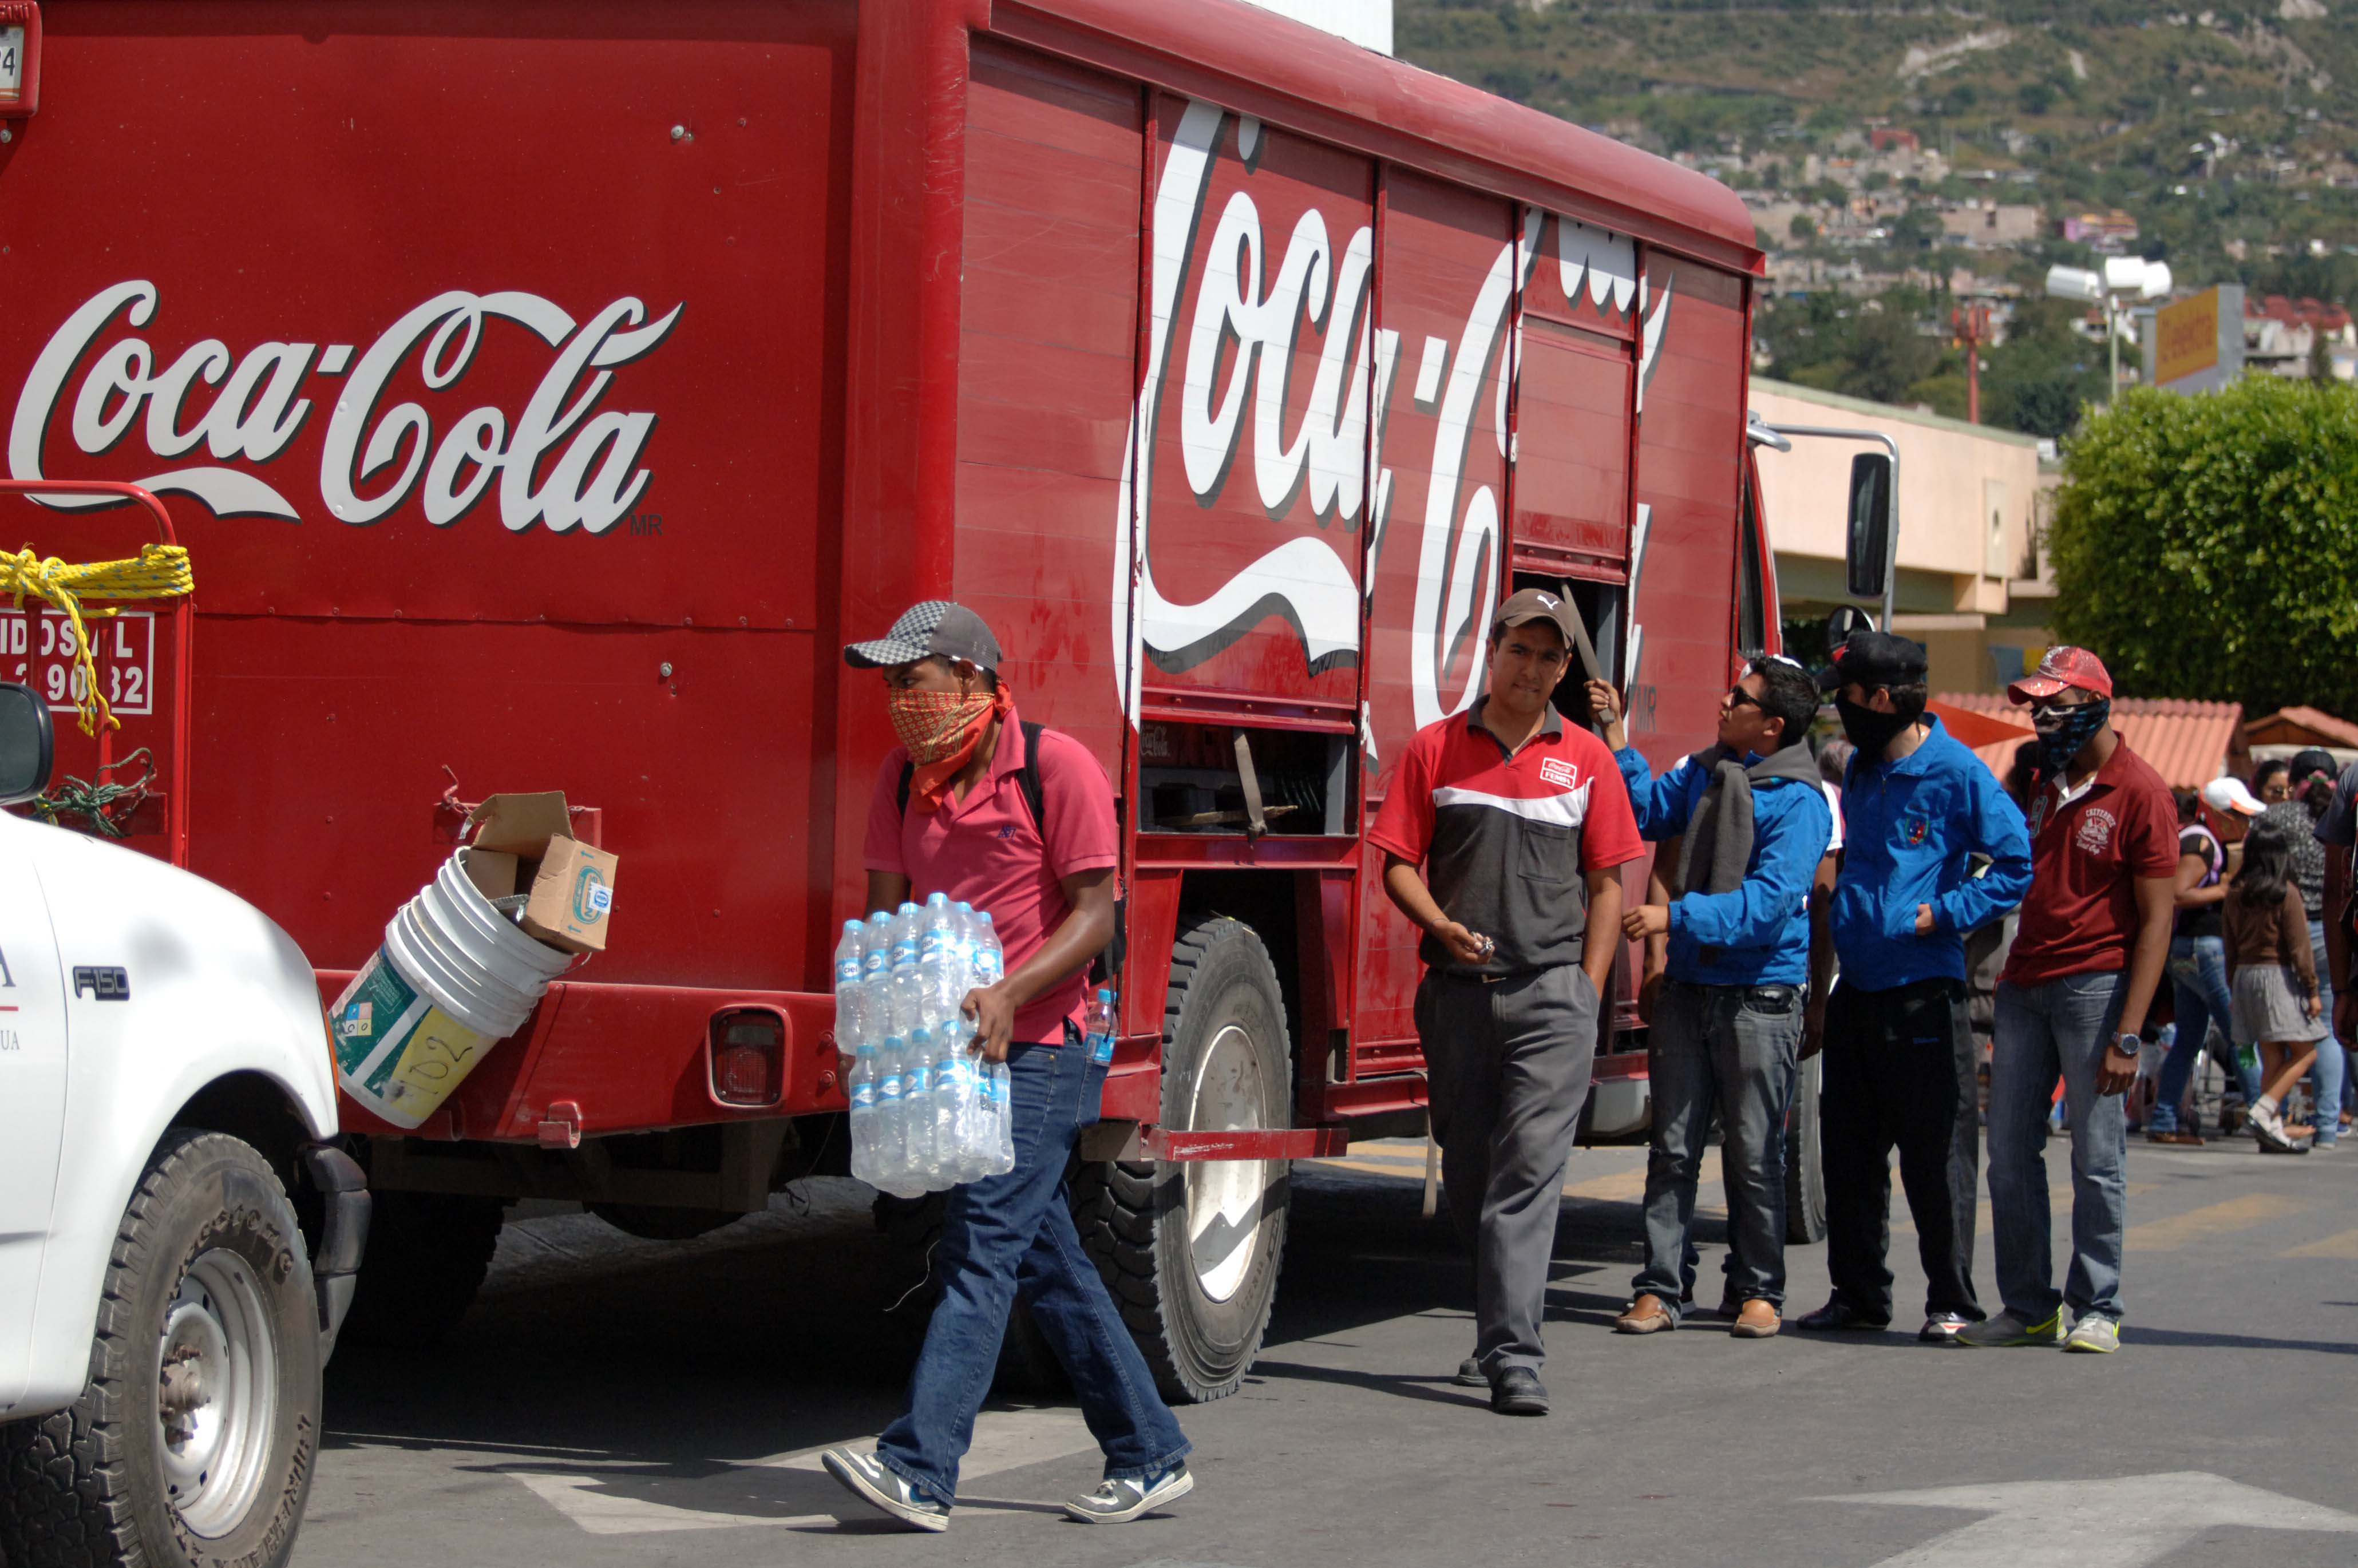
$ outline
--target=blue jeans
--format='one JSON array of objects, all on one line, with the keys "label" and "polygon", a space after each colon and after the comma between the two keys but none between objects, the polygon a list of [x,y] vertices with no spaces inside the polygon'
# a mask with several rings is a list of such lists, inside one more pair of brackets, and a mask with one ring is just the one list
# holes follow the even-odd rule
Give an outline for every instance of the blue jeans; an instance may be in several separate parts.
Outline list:
[{"label": "blue jeans", "polygon": [[1691,1233],[1700,1169],[1714,1103],[1720,1108],[1725,1134],[1722,1162],[1730,1213],[1729,1291],[1740,1299],[1762,1299],[1781,1309],[1785,1284],[1785,1125],[1803,1021],[1803,993],[1794,986],[1702,986],[1672,981],[1661,992],[1649,1044],[1653,1126],[1644,1203],[1646,1260],[1633,1285],[1633,1294],[1655,1294],[1678,1316],[1680,1297],[1693,1287]]},{"label": "blue jeans", "polygon": [[2180,936],[2172,939],[2169,971],[2174,992],[2175,1039],[2161,1070],[2148,1127],[2152,1132],[2174,1132],[2179,1127],[2180,1108],[2213,1021],[2219,1027],[2225,1054],[2221,1058],[2223,1067],[2236,1079],[2247,1107],[2260,1097],[2260,1082],[2256,1064],[2247,1066],[2241,1061],[2232,1039],[2230,1002],[2222,936]]},{"label": "blue jeans", "polygon": [[[1987,1130],[1989,1178],[1997,1281],[2004,1306],[2028,1324],[2043,1322],[2067,1302],[2077,1314],[2121,1317],[2118,1295],[2125,1217],[2125,1182],[2126,1131],[2123,1096],[2097,1094],[2097,1076],[2123,1007],[2125,975],[2116,970],[2068,976],[2029,988],[2001,982],[1996,992]],[[2043,1153],[2052,1087],[2061,1074],[2072,1135],[2072,1259],[2063,1292],[2054,1290],[2049,1182]]]},{"label": "blue jeans", "polygon": [[946,1506],[954,1503],[959,1460],[970,1445],[977,1412],[990,1387],[1011,1305],[1019,1293],[1072,1381],[1087,1426],[1105,1454],[1107,1478],[1138,1477],[1178,1462],[1189,1446],[1082,1243],[1070,1214],[1064,1176],[1082,1127],[1097,1119],[1105,1073],[1083,1048],[1018,1044],[1010,1053],[1014,1168],[1007,1173],[952,1188],[934,1262],[944,1287],[911,1382],[907,1411],[879,1438],[877,1456],[894,1472]]},{"label": "blue jeans", "polygon": [[2339,1112],[2342,1104],[2346,1064],[2342,1044],[2331,1033],[2335,1000],[2326,953],[2323,921],[2314,919],[2308,925],[2328,1038],[2317,1042],[2317,1054],[2312,1074],[2315,1136],[2318,1142],[2331,1147],[2336,1141],[2339,1128]]}]

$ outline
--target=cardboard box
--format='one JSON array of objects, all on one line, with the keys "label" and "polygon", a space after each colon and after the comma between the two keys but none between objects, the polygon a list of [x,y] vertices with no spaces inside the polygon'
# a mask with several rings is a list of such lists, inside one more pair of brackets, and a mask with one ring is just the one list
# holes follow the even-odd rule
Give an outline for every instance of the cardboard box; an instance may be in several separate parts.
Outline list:
[{"label": "cardboard box", "polygon": [[566,952],[585,953],[604,950],[618,858],[578,840],[570,834],[570,812],[561,792],[491,795],[469,817],[474,828],[466,864],[471,881],[490,900],[512,896],[521,889],[530,893],[517,924],[528,935]]},{"label": "cardboard box", "polygon": [[613,892],[616,857],[566,836],[550,839],[534,877],[520,925],[527,934],[553,946],[579,954],[603,950]]}]

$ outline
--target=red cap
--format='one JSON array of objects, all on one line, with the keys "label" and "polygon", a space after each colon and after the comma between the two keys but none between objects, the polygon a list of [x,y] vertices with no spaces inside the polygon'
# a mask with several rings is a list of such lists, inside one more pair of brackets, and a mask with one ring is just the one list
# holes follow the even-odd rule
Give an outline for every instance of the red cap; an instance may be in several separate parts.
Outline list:
[{"label": "red cap", "polygon": [[2035,673],[2007,687],[2007,696],[2014,704],[2026,704],[2049,697],[2068,687],[2078,687],[2109,699],[2113,695],[2112,680],[2101,661],[2089,650],[2067,645],[2050,648]]}]

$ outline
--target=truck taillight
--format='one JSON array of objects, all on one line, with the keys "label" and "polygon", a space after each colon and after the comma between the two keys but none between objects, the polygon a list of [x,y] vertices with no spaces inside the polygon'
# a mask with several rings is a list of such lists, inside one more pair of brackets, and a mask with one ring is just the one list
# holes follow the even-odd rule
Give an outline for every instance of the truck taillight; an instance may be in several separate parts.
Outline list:
[{"label": "truck taillight", "polygon": [[717,1102],[732,1107],[763,1108],[778,1104],[784,1090],[786,1023],[782,1013],[767,1008],[737,1008],[713,1014],[708,1033],[711,1092]]}]

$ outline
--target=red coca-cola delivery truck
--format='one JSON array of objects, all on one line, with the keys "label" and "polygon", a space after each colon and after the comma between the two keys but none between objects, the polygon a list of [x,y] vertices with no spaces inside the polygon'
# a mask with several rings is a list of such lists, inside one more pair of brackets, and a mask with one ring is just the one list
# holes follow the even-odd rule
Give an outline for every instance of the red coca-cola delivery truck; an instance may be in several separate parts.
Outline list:
[{"label": "red coca-cola delivery truck", "polygon": [[[1746,428],[1748,319],[1762,260],[1746,209],[1704,176],[1228,0],[689,0],[500,5],[379,0],[6,0],[20,77],[0,98],[0,379],[13,479],[133,481],[165,499],[193,561],[198,612],[185,665],[136,614],[99,652],[126,751],[147,746],[181,797],[127,817],[136,844],[177,816],[190,865],[254,901],[301,942],[332,997],[456,842],[466,804],[494,791],[566,790],[579,837],[619,856],[610,942],[414,1132],[344,1109],[378,1197],[369,1274],[398,1277],[405,1322],[453,1316],[480,1281],[504,1202],[574,1198],[640,1234],[688,1235],[758,1208],[785,1181],[845,1166],[827,960],[843,918],[860,914],[863,817],[890,735],[876,682],[838,657],[916,599],[957,598],[997,628],[1022,711],[1086,741],[1116,783],[1128,903],[1121,1043],[1075,1200],[1134,1326],[1174,1395],[1232,1390],[1261,1338],[1284,1238],[1286,1162],[1423,1125],[1413,935],[1382,895],[1365,831],[1408,738],[1478,692],[1487,618],[1514,587],[1544,583],[1573,597],[1657,762],[1704,742],[1739,647],[1776,647],[1779,619]],[[147,523],[117,494],[47,494],[15,512],[41,551],[78,560],[131,554]],[[1626,973],[1592,1115],[1601,1134],[1642,1125],[1642,1044]],[[15,658],[66,706],[80,677],[37,636]]]}]

